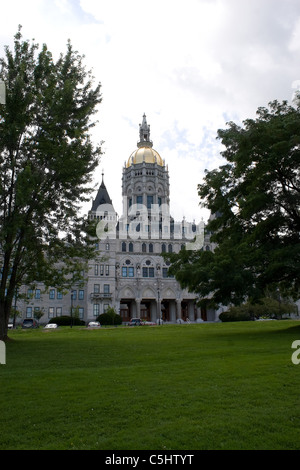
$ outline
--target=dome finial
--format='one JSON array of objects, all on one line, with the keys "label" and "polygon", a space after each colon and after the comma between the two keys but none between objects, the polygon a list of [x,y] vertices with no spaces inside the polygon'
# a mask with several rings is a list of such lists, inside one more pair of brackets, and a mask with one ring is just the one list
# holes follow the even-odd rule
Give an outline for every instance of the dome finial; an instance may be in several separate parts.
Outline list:
[{"label": "dome finial", "polygon": [[142,124],[139,125],[139,134],[140,140],[137,144],[138,147],[151,147],[153,146],[153,142],[150,139],[150,125],[147,124],[146,116],[144,112]]}]

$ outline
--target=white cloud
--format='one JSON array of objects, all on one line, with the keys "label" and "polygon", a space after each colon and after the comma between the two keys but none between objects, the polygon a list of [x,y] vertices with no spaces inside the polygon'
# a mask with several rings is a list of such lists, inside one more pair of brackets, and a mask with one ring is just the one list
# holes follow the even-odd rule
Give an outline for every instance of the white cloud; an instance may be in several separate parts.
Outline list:
[{"label": "white cloud", "polygon": [[175,219],[180,220],[184,215],[190,220],[201,217],[197,187],[204,175],[205,168],[212,169],[221,163],[219,143],[216,139],[217,129],[225,126],[228,120],[240,121],[255,114],[256,109],[274,99],[291,99],[294,90],[291,85],[300,78],[300,67],[298,57],[300,46],[300,5],[298,0],[193,0],[153,0],[149,2],[114,0],[32,0],[27,2],[13,0],[5,3],[0,39],[0,45],[11,44],[18,24],[22,24],[25,38],[34,38],[41,44],[45,42],[55,54],[63,52],[68,38],[80,53],[85,54],[88,67],[92,67],[97,81],[102,83],[103,102],[99,108],[99,124],[94,133],[95,140],[104,140],[105,154],[95,177],[101,182],[102,167],[105,173],[105,182],[117,210],[121,212],[121,178],[123,165],[137,145],[139,125],[144,111],[151,126],[151,135],[155,147],[169,166],[171,194],[171,202]]}]

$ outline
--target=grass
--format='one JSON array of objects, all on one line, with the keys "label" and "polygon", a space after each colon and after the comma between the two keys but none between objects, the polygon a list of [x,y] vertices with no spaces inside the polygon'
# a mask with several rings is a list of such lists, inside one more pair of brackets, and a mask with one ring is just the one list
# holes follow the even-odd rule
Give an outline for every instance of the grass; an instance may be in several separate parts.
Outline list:
[{"label": "grass", "polygon": [[300,365],[294,365],[291,360],[293,340],[300,339],[300,321],[282,321],[225,323],[190,325],[167,325],[155,327],[104,328],[99,330],[66,327],[51,331],[39,330],[18,330],[10,332],[11,341],[6,345],[6,365],[0,365],[0,414],[1,432],[0,449],[61,450],[77,449],[84,450],[124,450],[279,449],[299,449],[300,413],[299,397],[300,381]]}]

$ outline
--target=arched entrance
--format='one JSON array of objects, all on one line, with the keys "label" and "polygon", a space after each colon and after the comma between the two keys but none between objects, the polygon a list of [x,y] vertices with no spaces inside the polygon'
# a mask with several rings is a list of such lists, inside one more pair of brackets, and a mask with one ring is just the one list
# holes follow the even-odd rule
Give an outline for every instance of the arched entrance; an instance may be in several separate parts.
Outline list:
[{"label": "arched entrance", "polygon": [[141,319],[148,321],[151,321],[151,301],[143,300],[142,300],[140,308],[140,313]]},{"label": "arched entrance", "polygon": [[120,304],[120,315],[122,319],[122,322],[128,322],[132,316],[131,313],[133,300],[123,299],[121,299]]}]

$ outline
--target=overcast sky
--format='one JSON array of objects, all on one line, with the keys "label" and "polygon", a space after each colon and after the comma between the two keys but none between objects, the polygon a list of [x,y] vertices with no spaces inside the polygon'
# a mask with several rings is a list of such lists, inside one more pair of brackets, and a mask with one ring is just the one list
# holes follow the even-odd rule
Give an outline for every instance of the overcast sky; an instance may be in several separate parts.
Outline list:
[{"label": "overcast sky", "polygon": [[270,100],[291,100],[296,88],[300,86],[300,0],[154,0],[148,1],[124,0],[0,0],[0,56],[4,54],[4,45],[11,45],[19,23],[24,39],[33,39],[41,45],[45,42],[55,57],[61,52],[65,52],[68,38],[80,54],[84,54],[87,68],[92,68],[96,82],[101,82],[103,101],[99,107],[98,124],[93,135],[96,141],[104,141],[104,154],[94,179],[100,184],[103,169],[105,183],[117,212],[121,214],[121,180],[124,163],[136,148],[142,116],[146,114],[155,148],[168,165],[170,177],[171,213],[179,221],[184,215],[188,221],[206,219],[208,214],[200,208],[197,186],[202,180],[205,169],[212,170],[223,163],[220,154],[220,143],[216,140],[217,130],[225,127],[230,119],[240,124],[244,119],[254,117],[258,106],[266,106]]}]

